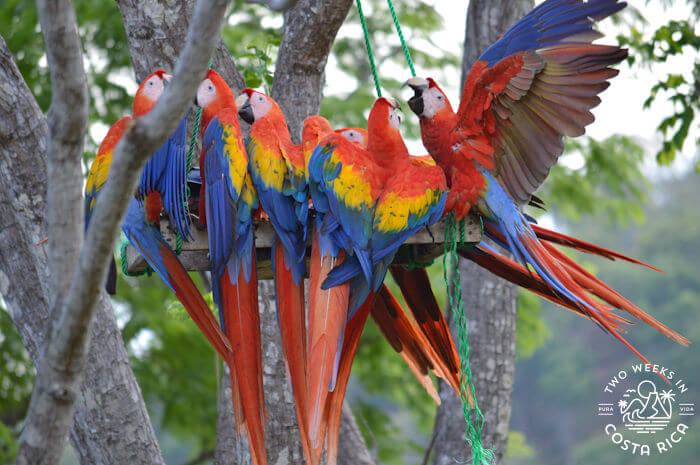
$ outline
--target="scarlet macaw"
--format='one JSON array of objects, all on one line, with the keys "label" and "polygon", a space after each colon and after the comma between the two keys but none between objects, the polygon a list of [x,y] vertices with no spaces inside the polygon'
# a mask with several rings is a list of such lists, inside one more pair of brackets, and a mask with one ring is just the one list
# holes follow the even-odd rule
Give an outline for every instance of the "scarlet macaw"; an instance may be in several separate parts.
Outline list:
[{"label": "scarlet macaw", "polygon": [[306,317],[304,303],[304,285],[308,208],[308,196],[302,147],[292,142],[284,115],[275,101],[265,94],[246,88],[242,94],[242,105],[239,109],[239,114],[243,120],[251,124],[246,145],[249,157],[249,170],[253,184],[257,190],[260,203],[275,231],[272,254],[272,264],[276,289],[276,302],[283,350],[295,399],[302,443],[307,461],[311,462],[311,446],[308,434],[307,403]]},{"label": "scarlet macaw", "polygon": [[[593,28],[594,23],[622,9],[626,5],[615,0],[603,0],[594,2],[549,0],[541,4],[513,26],[495,43],[484,52],[467,75],[458,112],[454,112],[446,96],[433,79],[413,78],[406,82],[415,92],[408,105],[419,116],[423,143],[447,176],[450,192],[445,211],[454,211],[459,219],[473,208],[483,217],[486,235],[507,249],[526,267],[532,267],[549,289],[544,291],[589,317],[613,334],[641,358],[646,361],[618,332],[625,321],[589,295],[593,294],[615,307],[623,309],[685,345],[687,341],[639,309],[549,244],[538,239],[564,242],[586,250],[585,243],[532,225],[519,208],[529,201],[563,151],[562,136],[579,136],[594,119],[589,110],[601,102],[597,95],[608,86],[608,80],[618,73],[610,67],[627,57],[627,51],[618,47],[592,44],[601,35]],[[507,265],[507,261],[484,243],[463,253],[476,258],[478,262],[490,261],[491,268]],[[520,280],[524,277],[511,267],[500,271],[502,275]],[[529,279],[529,285],[538,287],[541,283]]]},{"label": "scarlet macaw", "polygon": [[196,104],[202,108],[202,120],[203,146],[200,161],[202,184],[200,199],[204,199],[204,209],[200,209],[200,219],[205,218],[209,240],[212,271],[212,294],[220,314],[221,324],[230,340],[232,352],[228,361],[232,379],[233,397],[238,432],[245,423],[253,464],[267,464],[264,440],[265,410],[263,386],[261,341],[253,228],[253,213],[258,207],[258,198],[248,171],[248,156],[238,118],[238,112],[232,91],[218,73],[210,69],[197,90]]},{"label": "scarlet macaw", "polygon": [[444,175],[437,167],[418,167],[412,164],[398,129],[399,121],[395,103],[381,97],[375,103],[369,116],[367,149],[337,133],[330,134],[322,140],[310,157],[308,172],[315,209],[322,215],[320,230],[329,237],[335,246],[346,251],[345,260],[333,269],[323,283],[322,288],[327,290],[349,281],[350,288],[349,319],[345,332],[335,388],[329,396],[321,424],[328,427],[328,464],[335,463],[337,454],[337,435],[342,405],[350,369],[362,329],[390,263],[402,242],[417,230],[438,220],[441,215],[446,195]]},{"label": "scarlet macaw", "polygon": [[[224,360],[230,350],[227,338],[222,334],[204,299],[172,250],[164,240],[156,224],[160,216],[160,192],[152,190],[145,203],[134,198],[130,201],[122,228],[128,239],[144,257],[157,274],[176,295],[200,329]],[[186,118],[185,117],[175,132],[154,155],[160,157],[158,164],[162,175],[151,177],[152,184],[145,182],[142,175],[140,186],[146,185],[155,189],[161,189],[162,197],[175,201],[176,196],[172,192],[180,192],[181,188],[173,184],[176,180],[181,179],[177,173],[185,171],[185,161],[180,152],[184,146]],[[127,116],[117,121],[108,131],[89,170],[85,191],[85,216],[87,225],[99,193],[107,180],[114,150],[123,135],[132,121],[131,117]],[[151,110],[162,94],[166,83],[171,77],[159,69],[147,77],[141,84],[135,96],[133,106],[133,114],[136,119]],[[171,212],[176,212],[184,203],[184,199],[180,206],[172,205]],[[176,222],[177,214],[172,213],[171,219]],[[167,178],[171,184],[163,182]]]}]

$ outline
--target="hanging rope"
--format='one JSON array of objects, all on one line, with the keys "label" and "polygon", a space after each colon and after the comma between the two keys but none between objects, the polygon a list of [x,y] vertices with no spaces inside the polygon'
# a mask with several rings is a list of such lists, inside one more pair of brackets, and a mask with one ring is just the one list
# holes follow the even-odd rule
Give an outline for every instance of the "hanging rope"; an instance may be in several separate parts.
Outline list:
[{"label": "hanging rope", "polygon": [[[200,130],[201,117],[202,113],[202,108],[198,107],[195,115],[190,142],[186,159],[186,170],[185,179],[188,176],[191,168],[193,157],[197,141],[197,136]],[[176,245],[175,252],[179,255],[182,250],[182,238],[180,232],[176,231]],[[186,187],[185,210],[188,211],[188,202],[191,194],[189,186],[186,182]],[[209,60],[208,69],[211,69],[213,60],[213,55]]]},{"label": "hanging rope", "polygon": [[147,264],[145,269],[139,272],[132,272],[128,270],[126,252],[127,246],[129,245],[129,241],[124,238],[120,244],[120,263],[122,271],[125,276],[134,277],[145,275],[151,276],[153,271],[148,264]]},{"label": "hanging rope", "polygon": [[365,43],[369,60],[371,72],[373,77],[376,90],[378,98],[382,96],[380,85],[372,50],[370,42],[368,30],[364,14],[362,9],[361,0],[356,0],[356,4],[358,11],[364,35]]},{"label": "hanging rope", "polygon": [[489,464],[493,461],[493,450],[482,447],[481,434],[484,422],[484,417],[478,406],[469,363],[469,350],[468,335],[462,297],[461,278],[457,253],[458,247],[464,246],[465,233],[464,220],[457,225],[454,212],[450,212],[446,217],[445,226],[445,252],[443,256],[443,274],[450,307],[457,326],[460,351],[461,371],[460,382],[461,386],[460,395],[463,411],[467,426],[465,433],[465,439],[472,449],[472,463],[476,465]]},{"label": "hanging rope", "polygon": [[393,21],[395,26],[400,40],[405,57],[413,77],[417,75],[416,74],[413,62],[411,58],[409,50],[403,35],[402,31],[395,9],[391,0],[387,0],[388,5],[392,16]]}]

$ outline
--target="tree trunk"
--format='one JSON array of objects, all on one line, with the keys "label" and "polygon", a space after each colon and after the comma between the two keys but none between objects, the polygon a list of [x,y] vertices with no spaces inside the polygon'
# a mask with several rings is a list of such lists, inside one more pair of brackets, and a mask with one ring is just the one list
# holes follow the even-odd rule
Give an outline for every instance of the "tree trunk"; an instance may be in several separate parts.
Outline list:
[{"label": "tree trunk", "polygon": [[[39,358],[47,331],[46,324],[49,318],[50,278],[45,245],[35,245],[47,236],[46,209],[47,174],[46,167],[46,147],[48,136],[46,120],[20,74],[4,41],[0,37],[0,87],[4,96],[0,101],[0,188],[5,194],[0,209],[0,291],[17,329],[35,364]],[[97,317],[91,332],[93,339],[101,342],[91,346],[81,388],[78,393],[71,440],[83,464],[158,464],[163,462],[145,406],[128,360],[128,356],[114,319],[110,301],[103,294],[98,304]]]},{"label": "tree trunk", "polygon": [[[460,260],[462,295],[467,322],[470,350],[469,361],[479,407],[486,419],[482,437],[483,447],[495,449],[495,463],[502,463],[506,454],[514,373],[517,288],[469,261]],[[533,7],[533,0],[470,0],[466,23],[462,73],[462,82],[479,55],[514,23]],[[434,465],[451,465],[455,460],[467,460],[471,454],[464,439],[465,423],[462,413],[460,401],[448,385],[440,381],[440,396],[443,404],[438,409],[435,425]],[[451,330],[456,341],[456,328],[449,314]]]}]

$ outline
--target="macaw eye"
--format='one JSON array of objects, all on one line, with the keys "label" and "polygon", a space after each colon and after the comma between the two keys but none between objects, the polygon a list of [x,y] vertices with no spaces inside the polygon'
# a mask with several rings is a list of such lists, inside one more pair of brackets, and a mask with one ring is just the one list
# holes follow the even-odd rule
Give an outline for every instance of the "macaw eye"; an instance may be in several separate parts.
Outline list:
[{"label": "macaw eye", "polygon": [[442,100],[443,98],[443,96],[442,95],[438,95],[437,98],[438,100]]},{"label": "macaw eye", "polygon": [[213,91],[213,86],[211,85],[209,85],[208,88],[209,91]]},{"label": "macaw eye", "polygon": [[153,86],[154,84],[154,82],[153,81],[149,81],[149,86]]},{"label": "macaw eye", "polygon": [[258,97],[258,101],[261,102],[265,101],[264,100],[264,99],[263,97],[259,95]]}]

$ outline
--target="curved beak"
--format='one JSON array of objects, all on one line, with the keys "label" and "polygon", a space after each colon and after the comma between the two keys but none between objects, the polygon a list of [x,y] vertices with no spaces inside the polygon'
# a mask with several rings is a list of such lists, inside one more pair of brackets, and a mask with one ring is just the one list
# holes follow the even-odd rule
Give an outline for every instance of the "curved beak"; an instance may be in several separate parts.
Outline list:
[{"label": "curved beak", "polygon": [[165,73],[163,76],[164,85],[166,85],[172,81],[173,77],[172,75]]},{"label": "curved beak", "polygon": [[425,90],[430,86],[426,79],[418,77],[413,77],[405,82],[401,87],[409,86],[414,92],[414,96],[408,100],[408,104],[411,109],[416,115],[421,116],[424,110],[424,103],[422,95]]},{"label": "curved beak", "polygon": [[[254,112],[250,103],[250,99],[241,94],[236,100],[236,103],[243,102],[243,105],[239,108],[238,113],[240,117],[244,121],[249,124],[253,124],[255,120]],[[244,103],[240,97],[245,97]]]}]

